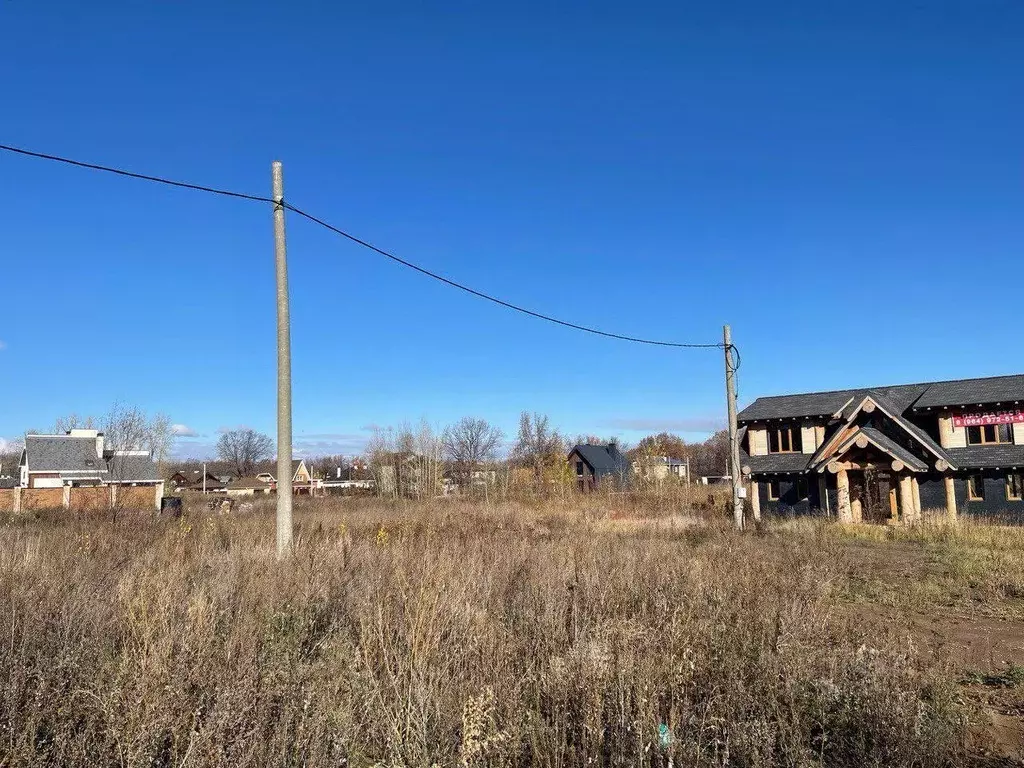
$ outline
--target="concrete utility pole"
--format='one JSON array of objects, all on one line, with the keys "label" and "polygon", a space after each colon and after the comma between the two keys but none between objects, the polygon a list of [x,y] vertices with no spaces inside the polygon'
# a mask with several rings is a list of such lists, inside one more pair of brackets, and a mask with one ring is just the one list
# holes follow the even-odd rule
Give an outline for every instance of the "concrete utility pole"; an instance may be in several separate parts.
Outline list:
[{"label": "concrete utility pole", "polygon": [[732,353],[731,330],[730,325],[725,325],[723,330],[726,382],[729,445],[730,449],[729,472],[731,479],[734,520],[737,529],[742,530],[743,526],[743,501],[741,492],[742,486],[740,462],[737,420],[736,387],[735,379],[736,375]]},{"label": "concrete utility pole", "polygon": [[280,560],[290,549],[292,542],[292,415],[289,297],[285,231],[285,218],[282,163],[276,160],[272,164],[272,195],[274,202],[274,226],[277,312],[277,352],[278,360],[277,383],[277,499],[276,534],[277,555]]}]

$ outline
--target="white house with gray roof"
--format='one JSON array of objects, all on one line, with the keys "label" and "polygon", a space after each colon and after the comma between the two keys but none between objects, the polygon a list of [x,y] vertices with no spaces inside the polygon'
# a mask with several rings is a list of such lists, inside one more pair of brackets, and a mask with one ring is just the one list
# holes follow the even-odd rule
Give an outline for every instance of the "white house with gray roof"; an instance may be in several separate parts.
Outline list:
[{"label": "white house with gray roof", "polygon": [[155,486],[162,497],[163,481],[158,472],[149,450],[112,450],[105,447],[105,433],[90,429],[73,429],[62,435],[26,434],[20,465],[20,487],[28,489],[97,486]]}]

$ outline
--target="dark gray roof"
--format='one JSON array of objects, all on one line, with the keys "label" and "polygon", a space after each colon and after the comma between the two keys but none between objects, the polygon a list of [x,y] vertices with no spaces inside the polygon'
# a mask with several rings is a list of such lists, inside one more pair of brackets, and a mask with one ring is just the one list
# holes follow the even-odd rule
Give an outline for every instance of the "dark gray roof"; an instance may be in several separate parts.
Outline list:
[{"label": "dark gray roof", "polygon": [[741,466],[750,468],[752,474],[765,473],[788,473],[805,471],[811,458],[811,454],[795,453],[779,453],[766,455],[752,456],[741,450]]},{"label": "dark gray roof", "polygon": [[995,468],[1024,467],[1024,445],[979,445],[960,448],[953,448],[947,449],[950,459],[950,463],[960,470],[975,468]]},{"label": "dark gray roof", "polygon": [[97,455],[97,438],[28,434],[25,439],[25,455],[30,472],[51,472],[74,473],[82,477],[105,475],[107,471],[106,462]]},{"label": "dark gray roof", "polygon": [[838,411],[856,394],[857,390],[843,390],[843,391],[764,397],[759,398],[742,410],[738,415],[738,421],[747,422],[783,418],[798,418],[814,416],[830,416]]},{"label": "dark gray roof", "polygon": [[110,457],[108,461],[109,474],[107,480],[111,482],[156,482],[161,480],[157,468],[150,455],[148,453],[144,455],[121,455],[115,454]]},{"label": "dark gray roof", "polygon": [[618,475],[623,476],[629,473],[630,469],[629,461],[618,449],[615,445],[600,445],[580,444],[573,448],[589,466],[597,478],[606,475]]},{"label": "dark gray roof", "polygon": [[962,379],[931,384],[914,405],[917,408],[986,404],[1024,401],[1024,374],[976,379]]},{"label": "dark gray roof", "polygon": [[852,397],[855,401],[848,407],[852,407],[865,395],[871,392],[878,393],[891,402],[901,414],[911,407],[917,408],[1024,401],[1024,374],[1018,375],[889,386],[765,397],[758,398],[738,414],[738,420],[745,423],[770,419],[795,419],[815,416],[822,417],[834,415]]},{"label": "dark gray roof", "polygon": [[15,478],[6,476],[4,477],[0,477],[0,489],[11,489],[15,488],[19,486],[19,480]]},{"label": "dark gray roof", "polygon": [[856,435],[863,433],[879,447],[912,469],[923,472],[928,470],[928,464],[910,451],[877,429],[870,427],[863,427],[844,443],[848,444],[856,439]]},{"label": "dark gray roof", "polygon": [[921,427],[902,417],[902,412],[906,410],[906,406],[901,408],[899,403],[894,403],[886,396],[873,390],[866,393],[881,407],[892,414],[896,422],[915,437],[920,443],[928,448],[934,453],[948,462],[954,464],[944,449],[924,431]]}]

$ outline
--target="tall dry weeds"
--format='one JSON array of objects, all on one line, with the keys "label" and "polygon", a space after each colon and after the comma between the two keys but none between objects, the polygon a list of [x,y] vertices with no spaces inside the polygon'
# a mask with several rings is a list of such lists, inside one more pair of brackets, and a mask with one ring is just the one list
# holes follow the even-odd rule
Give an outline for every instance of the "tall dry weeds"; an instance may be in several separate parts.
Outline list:
[{"label": "tall dry weeds", "polygon": [[513,507],[370,505],[300,505],[296,554],[281,565],[274,558],[272,518],[264,511],[232,517],[190,513],[180,520],[123,519],[115,523],[66,519],[11,523],[0,529],[0,749],[8,765],[245,766],[283,765],[486,766],[680,765],[955,765],[962,762],[963,713],[946,678],[924,666],[902,639],[846,620],[833,609],[844,557],[828,535],[737,535],[712,523],[610,530],[582,513]]}]

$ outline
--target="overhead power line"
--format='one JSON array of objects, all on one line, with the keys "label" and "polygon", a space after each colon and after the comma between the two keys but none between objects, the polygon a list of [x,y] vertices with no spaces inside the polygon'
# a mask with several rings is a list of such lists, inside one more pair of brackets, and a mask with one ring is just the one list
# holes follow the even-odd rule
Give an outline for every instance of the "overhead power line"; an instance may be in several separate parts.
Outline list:
[{"label": "overhead power line", "polygon": [[[541,320],[586,333],[633,343],[676,348],[724,348],[724,343],[687,343],[649,339],[611,332],[564,320],[520,306],[475,289],[415,264],[376,246],[282,200],[282,205],[294,213],[386,258],[442,283],[503,307]],[[77,167],[114,174],[125,177],[218,195],[259,202],[274,203],[272,198],[185,182],[72,159],[55,155],[32,151],[0,143],[0,150],[20,155],[57,162]],[[733,344],[729,346],[737,357],[735,368],[739,366],[738,352]]]},{"label": "overhead power line", "polygon": [[359,245],[424,275],[470,294],[523,314],[549,322],[573,329],[610,338],[642,344],[684,348],[722,348],[722,343],[708,343],[702,344],[673,342],[640,338],[605,331],[560,319],[522,307],[477,290],[417,265],[351,234],[286,202],[285,208]]},{"label": "overhead power line", "polygon": [[77,167],[110,173],[126,177],[219,195],[254,201],[273,203],[271,197],[264,197],[173,180],[169,179],[81,161],[54,155],[36,152],[7,145],[0,144],[0,150],[25,156],[48,160],[66,164]]}]

